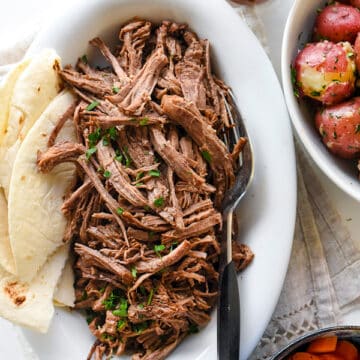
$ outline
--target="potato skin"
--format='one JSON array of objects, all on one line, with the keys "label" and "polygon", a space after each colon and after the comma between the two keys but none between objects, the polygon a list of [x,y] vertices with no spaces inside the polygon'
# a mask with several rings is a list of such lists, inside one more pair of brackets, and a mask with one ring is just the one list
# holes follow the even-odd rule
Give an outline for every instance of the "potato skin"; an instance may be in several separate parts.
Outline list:
[{"label": "potato skin", "polygon": [[358,34],[355,41],[354,46],[355,59],[355,63],[358,75],[360,72],[360,33],[358,33]]},{"label": "potato skin", "polygon": [[309,43],[299,53],[294,61],[294,67],[295,73],[293,77],[294,84],[299,92],[299,95],[309,97],[322,103],[328,105],[339,103],[351,95],[355,88],[355,73],[354,50],[349,42],[335,44],[328,41],[314,43]]},{"label": "potato skin", "polygon": [[342,158],[349,159],[358,158],[360,154],[360,97],[354,97],[351,100],[319,110],[315,116],[315,124],[322,138],[323,143],[326,145],[330,152]]},{"label": "potato skin", "polygon": [[315,22],[314,33],[315,40],[324,40],[324,39],[335,42],[345,41],[354,42],[358,32],[360,31],[360,10],[350,5],[335,3],[324,8],[318,15]]}]

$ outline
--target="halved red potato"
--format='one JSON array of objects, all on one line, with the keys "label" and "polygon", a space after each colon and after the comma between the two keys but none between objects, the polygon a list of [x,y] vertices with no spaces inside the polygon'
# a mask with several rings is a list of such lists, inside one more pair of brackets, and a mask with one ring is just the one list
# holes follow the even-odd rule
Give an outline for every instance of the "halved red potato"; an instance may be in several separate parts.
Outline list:
[{"label": "halved red potato", "polygon": [[325,145],[328,147],[329,151],[343,158],[352,159],[360,156],[360,97],[355,97],[350,100],[339,104],[327,107],[318,111],[315,117],[315,123]]},{"label": "halved red potato", "polygon": [[339,103],[351,95],[355,88],[355,72],[354,51],[350,43],[346,42],[337,44],[327,41],[307,44],[304,49],[299,52],[294,62],[294,68],[295,72],[293,78],[294,84],[299,91],[300,95],[309,97],[328,105]]},{"label": "halved red potato", "polygon": [[355,62],[356,68],[358,73],[360,73],[360,31],[357,36],[354,44]]},{"label": "halved red potato", "polygon": [[354,42],[358,32],[360,31],[360,11],[353,6],[339,3],[335,3],[326,7],[320,11],[315,21],[314,34],[316,40],[327,40],[335,42],[348,41],[352,43]]}]

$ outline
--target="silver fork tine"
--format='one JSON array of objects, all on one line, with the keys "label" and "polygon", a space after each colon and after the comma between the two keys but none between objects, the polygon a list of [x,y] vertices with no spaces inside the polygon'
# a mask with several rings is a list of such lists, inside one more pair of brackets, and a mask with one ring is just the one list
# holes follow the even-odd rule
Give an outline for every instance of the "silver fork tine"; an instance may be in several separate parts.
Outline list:
[{"label": "silver fork tine", "polygon": [[226,108],[232,129],[232,135],[227,138],[227,134],[224,134],[224,141],[230,152],[241,136],[247,137],[247,142],[242,151],[239,157],[239,169],[233,187],[226,192],[222,206],[223,208],[223,224],[221,246],[221,251],[219,263],[219,272],[220,276],[219,283],[218,314],[218,323],[217,327],[218,331],[217,339],[218,343],[218,356],[219,360],[235,360],[239,359],[240,347],[240,312],[239,295],[237,279],[235,267],[232,258],[232,244],[233,212],[246,192],[253,177],[254,164],[251,143],[241,116],[236,106],[235,97],[229,89],[230,102],[223,96]]}]

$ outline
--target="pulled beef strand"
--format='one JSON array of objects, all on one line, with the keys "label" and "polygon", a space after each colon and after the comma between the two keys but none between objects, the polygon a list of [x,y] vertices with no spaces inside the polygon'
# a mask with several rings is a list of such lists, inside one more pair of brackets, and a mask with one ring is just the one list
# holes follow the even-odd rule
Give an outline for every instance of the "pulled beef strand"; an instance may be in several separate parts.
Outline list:
[{"label": "pulled beef strand", "polygon": [[[76,308],[86,312],[89,328],[96,339],[87,359],[100,359],[131,352],[134,360],[164,359],[189,334],[208,324],[211,310],[216,302],[219,276],[217,269],[220,247],[218,239],[222,224],[221,203],[224,195],[234,182],[236,160],[246,140],[228,150],[220,137],[228,130],[229,124],[223,103],[229,89],[213,75],[210,65],[210,48],[208,40],[201,40],[184,25],[163,21],[159,27],[148,21],[136,19],[120,29],[118,52],[113,52],[99,37],[90,41],[91,45],[98,48],[110,66],[102,69],[92,67],[85,56],[79,59],[75,68],[68,66],[59,73],[66,84],[78,97],[78,101],[71,107],[72,117],[66,112],[49,140],[47,151],[38,154],[37,166],[40,172],[46,173],[62,162],[74,162],[77,167],[77,182],[64,201],[62,210],[68,221],[63,240],[71,242],[75,258],[75,276]],[[239,270],[245,268],[254,257],[247,245],[234,243],[234,257]],[[56,136],[65,121],[74,121],[78,143],[56,142]]]}]

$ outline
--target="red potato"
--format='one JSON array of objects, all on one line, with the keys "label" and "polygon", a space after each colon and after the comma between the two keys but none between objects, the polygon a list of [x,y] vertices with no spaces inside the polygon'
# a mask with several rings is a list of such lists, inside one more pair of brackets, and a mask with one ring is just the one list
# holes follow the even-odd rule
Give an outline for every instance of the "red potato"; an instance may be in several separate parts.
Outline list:
[{"label": "red potato", "polygon": [[354,42],[358,32],[360,31],[360,10],[350,5],[335,3],[324,8],[318,15],[315,22],[314,35],[316,40],[324,40],[324,39],[335,42],[345,41]]},{"label": "red potato", "polygon": [[315,119],[315,123],[324,143],[332,153],[346,159],[357,158],[360,154],[360,97],[355,97],[350,100],[340,104],[324,108],[316,113]]},{"label": "red potato", "polygon": [[323,42],[307,44],[305,48],[299,52],[294,62],[294,67],[293,82],[300,95],[309,97],[328,105],[339,103],[351,95],[355,88],[355,73],[354,50],[349,42],[335,44],[328,41]]},{"label": "red potato", "polygon": [[349,1],[350,5],[351,5],[355,7],[360,8],[360,0],[351,0]]},{"label": "red potato", "polygon": [[358,34],[355,41],[354,45],[355,61],[356,68],[358,73],[360,73],[360,33],[358,33]]}]

